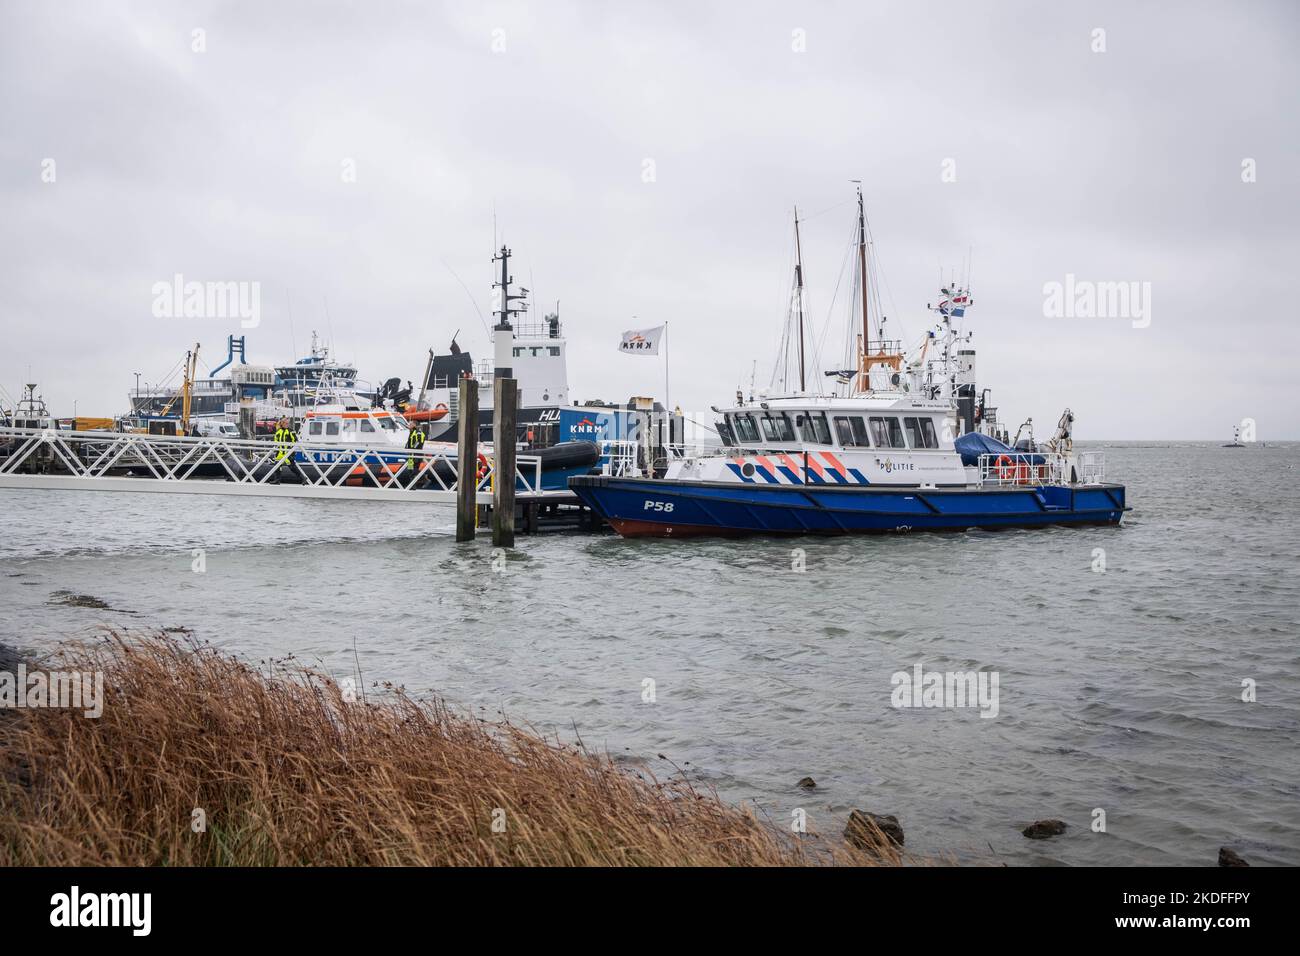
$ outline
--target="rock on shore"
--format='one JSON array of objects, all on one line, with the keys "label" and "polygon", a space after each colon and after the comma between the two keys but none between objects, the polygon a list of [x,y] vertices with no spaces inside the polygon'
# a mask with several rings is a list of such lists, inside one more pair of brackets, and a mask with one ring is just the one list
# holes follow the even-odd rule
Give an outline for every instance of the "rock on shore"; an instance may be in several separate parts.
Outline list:
[{"label": "rock on shore", "polygon": [[21,659],[17,651],[6,645],[0,642],[0,671],[15,672]]},{"label": "rock on shore", "polygon": [[850,843],[864,850],[877,850],[903,846],[905,837],[896,815],[879,815],[866,811],[854,809],[850,814],[844,835]]}]

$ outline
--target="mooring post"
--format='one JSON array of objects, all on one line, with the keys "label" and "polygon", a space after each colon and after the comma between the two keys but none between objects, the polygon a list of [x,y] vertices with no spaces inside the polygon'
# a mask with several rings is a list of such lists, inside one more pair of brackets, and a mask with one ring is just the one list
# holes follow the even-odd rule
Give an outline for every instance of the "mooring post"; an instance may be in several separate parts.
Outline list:
[{"label": "mooring post", "polygon": [[643,470],[642,477],[653,478],[653,452],[652,448],[653,440],[651,432],[653,411],[646,411],[640,416],[641,440],[640,444],[643,458]]},{"label": "mooring post", "polygon": [[477,513],[476,494],[478,481],[477,472],[479,427],[478,422],[478,381],[465,377],[459,381],[458,410],[457,507],[456,538],[457,542],[472,541],[475,535]]},{"label": "mooring post", "polygon": [[517,382],[514,378],[494,378],[493,444],[495,481],[493,491],[493,514],[492,521],[493,547],[514,547],[515,518]]}]

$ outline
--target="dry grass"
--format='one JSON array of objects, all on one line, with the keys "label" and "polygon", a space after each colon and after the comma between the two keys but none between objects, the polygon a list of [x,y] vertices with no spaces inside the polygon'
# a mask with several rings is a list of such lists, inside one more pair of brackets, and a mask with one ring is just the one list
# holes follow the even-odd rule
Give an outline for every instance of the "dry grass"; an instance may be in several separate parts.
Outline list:
[{"label": "dry grass", "polygon": [[[797,838],[680,780],[640,779],[600,757],[554,743],[510,724],[490,724],[454,713],[439,701],[416,701],[390,688],[382,702],[347,702],[332,679],[282,661],[271,676],[220,652],[163,636],[138,638],[110,635],[98,643],[67,647],[55,668],[104,672],[106,702],[102,717],[88,720],[78,711],[51,709],[0,713],[0,865],[782,865],[893,862],[863,855],[837,838]],[[194,809],[206,812],[206,832],[192,831]],[[504,810],[505,832],[493,832],[494,810]]]}]

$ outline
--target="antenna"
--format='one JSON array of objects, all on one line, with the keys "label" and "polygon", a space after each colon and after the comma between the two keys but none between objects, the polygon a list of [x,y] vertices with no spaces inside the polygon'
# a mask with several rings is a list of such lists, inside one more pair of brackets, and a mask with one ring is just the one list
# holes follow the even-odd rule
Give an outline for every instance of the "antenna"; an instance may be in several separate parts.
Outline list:
[{"label": "antenna", "polygon": [[443,258],[442,263],[448,270],[464,290],[480,319],[486,332],[491,335],[488,324],[471,292],[463,281],[458,275]]}]

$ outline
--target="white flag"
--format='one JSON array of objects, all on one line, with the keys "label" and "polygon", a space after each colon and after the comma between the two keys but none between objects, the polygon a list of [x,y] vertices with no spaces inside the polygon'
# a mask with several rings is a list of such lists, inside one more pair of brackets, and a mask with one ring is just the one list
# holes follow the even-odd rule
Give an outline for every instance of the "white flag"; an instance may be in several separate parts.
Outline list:
[{"label": "white flag", "polygon": [[627,331],[623,333],[619,351],[628,354],[658,355],[659,347],[665,326],[661,326],[655,328]]}]

